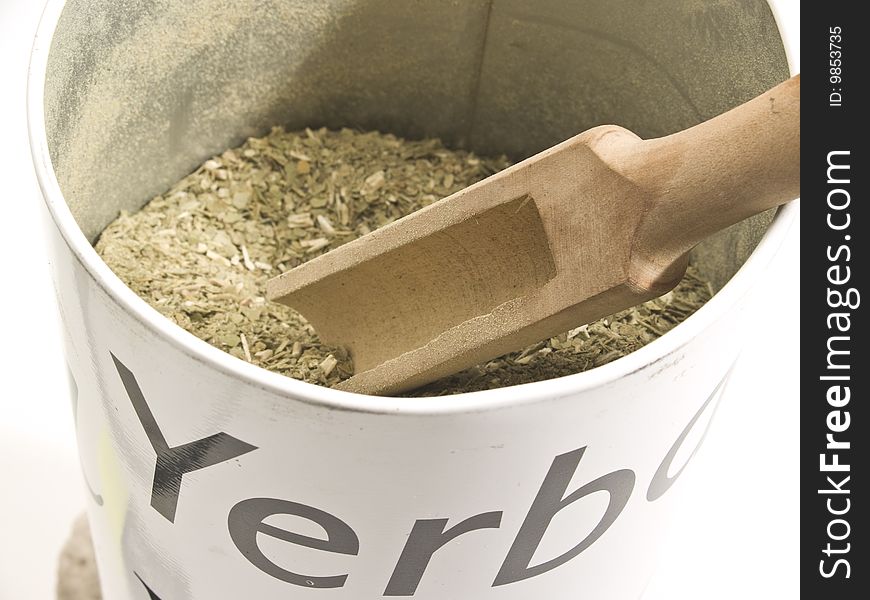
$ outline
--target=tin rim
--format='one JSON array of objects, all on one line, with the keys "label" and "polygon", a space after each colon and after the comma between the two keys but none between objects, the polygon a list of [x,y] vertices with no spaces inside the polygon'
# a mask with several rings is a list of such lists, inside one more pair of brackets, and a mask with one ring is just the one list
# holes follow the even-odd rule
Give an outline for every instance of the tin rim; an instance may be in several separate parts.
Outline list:
[{"label": "tin rim", "polygon": [[[419,415],[476,412],[558,399],[609,385],[674,353],[713,325],[745,296],[779,249],[799,210],[798,202],[794,201],[781,207],[753,252],[727,283],[703,306],[686,320],[664,335],[626,356],[592,370],[548,380],[489,390],[423,398],[402,398],[364,395],[332,389],[294,379],[245,362],[212,346],[170,321],[124,284],[100,257],[81,231],[64,199],[51,162],[45,126],[44,87],[52,38],[66,0],[48,0],[36,34],[31,54],[27,86],[27,122],[32,158],[41,193],[52,220],[72,254],[112,301],[117,303],[144,326],[190,357],[226,375],[279,396],[331,409],[366,413]],[[790,66],[795,64],[795,56],[775,1],[770,5],[777,19]]]}]

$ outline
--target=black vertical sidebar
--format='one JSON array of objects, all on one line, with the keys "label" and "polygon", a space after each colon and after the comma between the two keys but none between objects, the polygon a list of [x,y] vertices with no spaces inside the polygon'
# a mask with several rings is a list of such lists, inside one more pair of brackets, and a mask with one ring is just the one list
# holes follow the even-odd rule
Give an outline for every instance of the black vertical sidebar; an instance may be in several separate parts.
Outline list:
[{"label": "black vertical sidebar", "polygon": [[868,262],[866,236],[870,235],[870,215],[867,208],[866,181],[869,176],[866,158],[867,104],[866,86],[867,22],[858,15],[862,3],[836,2],[803,3],[801,59],[802,64],[801,283],[801,587],[807,598],[846,600],[869,597],[870,560],[867,553],[870,536],[866,531],[867,497],[868,480],[867,459],[870,436],[867,408],[868,344],[864,302],[870,302],[870,296],[864,296]]}]

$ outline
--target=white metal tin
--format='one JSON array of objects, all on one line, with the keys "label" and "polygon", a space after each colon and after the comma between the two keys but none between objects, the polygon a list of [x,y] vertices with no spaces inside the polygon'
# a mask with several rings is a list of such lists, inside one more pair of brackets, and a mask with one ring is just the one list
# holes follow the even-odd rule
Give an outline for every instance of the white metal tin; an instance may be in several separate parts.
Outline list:
[{"label": "white metal tin", "polygon": [[43,90],[52,39],[64,2],[50,1],[34,47],[28,103],[34,162],[51,219],[52,267],[64,327],[83,473],[91,494],[89,514],[106,599],[218,600],[325,597],[351,599],[408,596],[424,599],[503,600],[590,598],[601,600],[639,597],[654,567],[657,542],[670,519],[679,480],[715,412],[740,346],[743,298],[778,247],[797,207],[782,208],[748,261],[705,307],[676,329],[632,355],[586,373],[540,383],[442,398],[406,399],[367,397],[321,388],[269,373],[222,353],[171,324],[123,285],[97,256],[67,206],[53,166],[46,131]]}]

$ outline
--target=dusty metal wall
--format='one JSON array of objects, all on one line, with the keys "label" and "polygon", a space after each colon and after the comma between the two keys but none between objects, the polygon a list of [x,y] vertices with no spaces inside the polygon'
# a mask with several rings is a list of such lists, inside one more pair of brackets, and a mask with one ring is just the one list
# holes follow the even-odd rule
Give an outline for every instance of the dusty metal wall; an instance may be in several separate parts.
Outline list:
[{"label": "dusty metal wall", "polygon": [[[52,157],[61,187],[83,231],[91,240],[122,210],[134,210],[186,174],[208,156],[279,123],[294,128],[325,125],[380,129],[411,137],[433,136],[486,153],[504,152],[519,159],[599,123],[620,123],[644,137],[661,136],[717,114],[788,77],[786,60],[771,11],[763,0],[434,0],[69,0],[60,20],[51,53],[46,94],[46,119]],[[769,216],[705,243],[695,259],[719,287],[735,271],[762,234]]]}]

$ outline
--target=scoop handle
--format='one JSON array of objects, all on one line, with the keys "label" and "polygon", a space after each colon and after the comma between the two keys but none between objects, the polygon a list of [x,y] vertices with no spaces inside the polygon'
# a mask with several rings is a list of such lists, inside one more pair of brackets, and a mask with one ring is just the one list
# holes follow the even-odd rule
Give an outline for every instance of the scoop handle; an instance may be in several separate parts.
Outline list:
[{"label": "scoop handle", "polygon": [[640,187],[649,201],[648,208],[636,229],[631,256],[649,264],[650,271],[662,272],[681,262],[687,252],[706,237],[746,218],[794,199],[800,195],[800,78],[798,74],[759,96],[706,122],[666,137],[641,141],[619,167],[622,174]]}]

